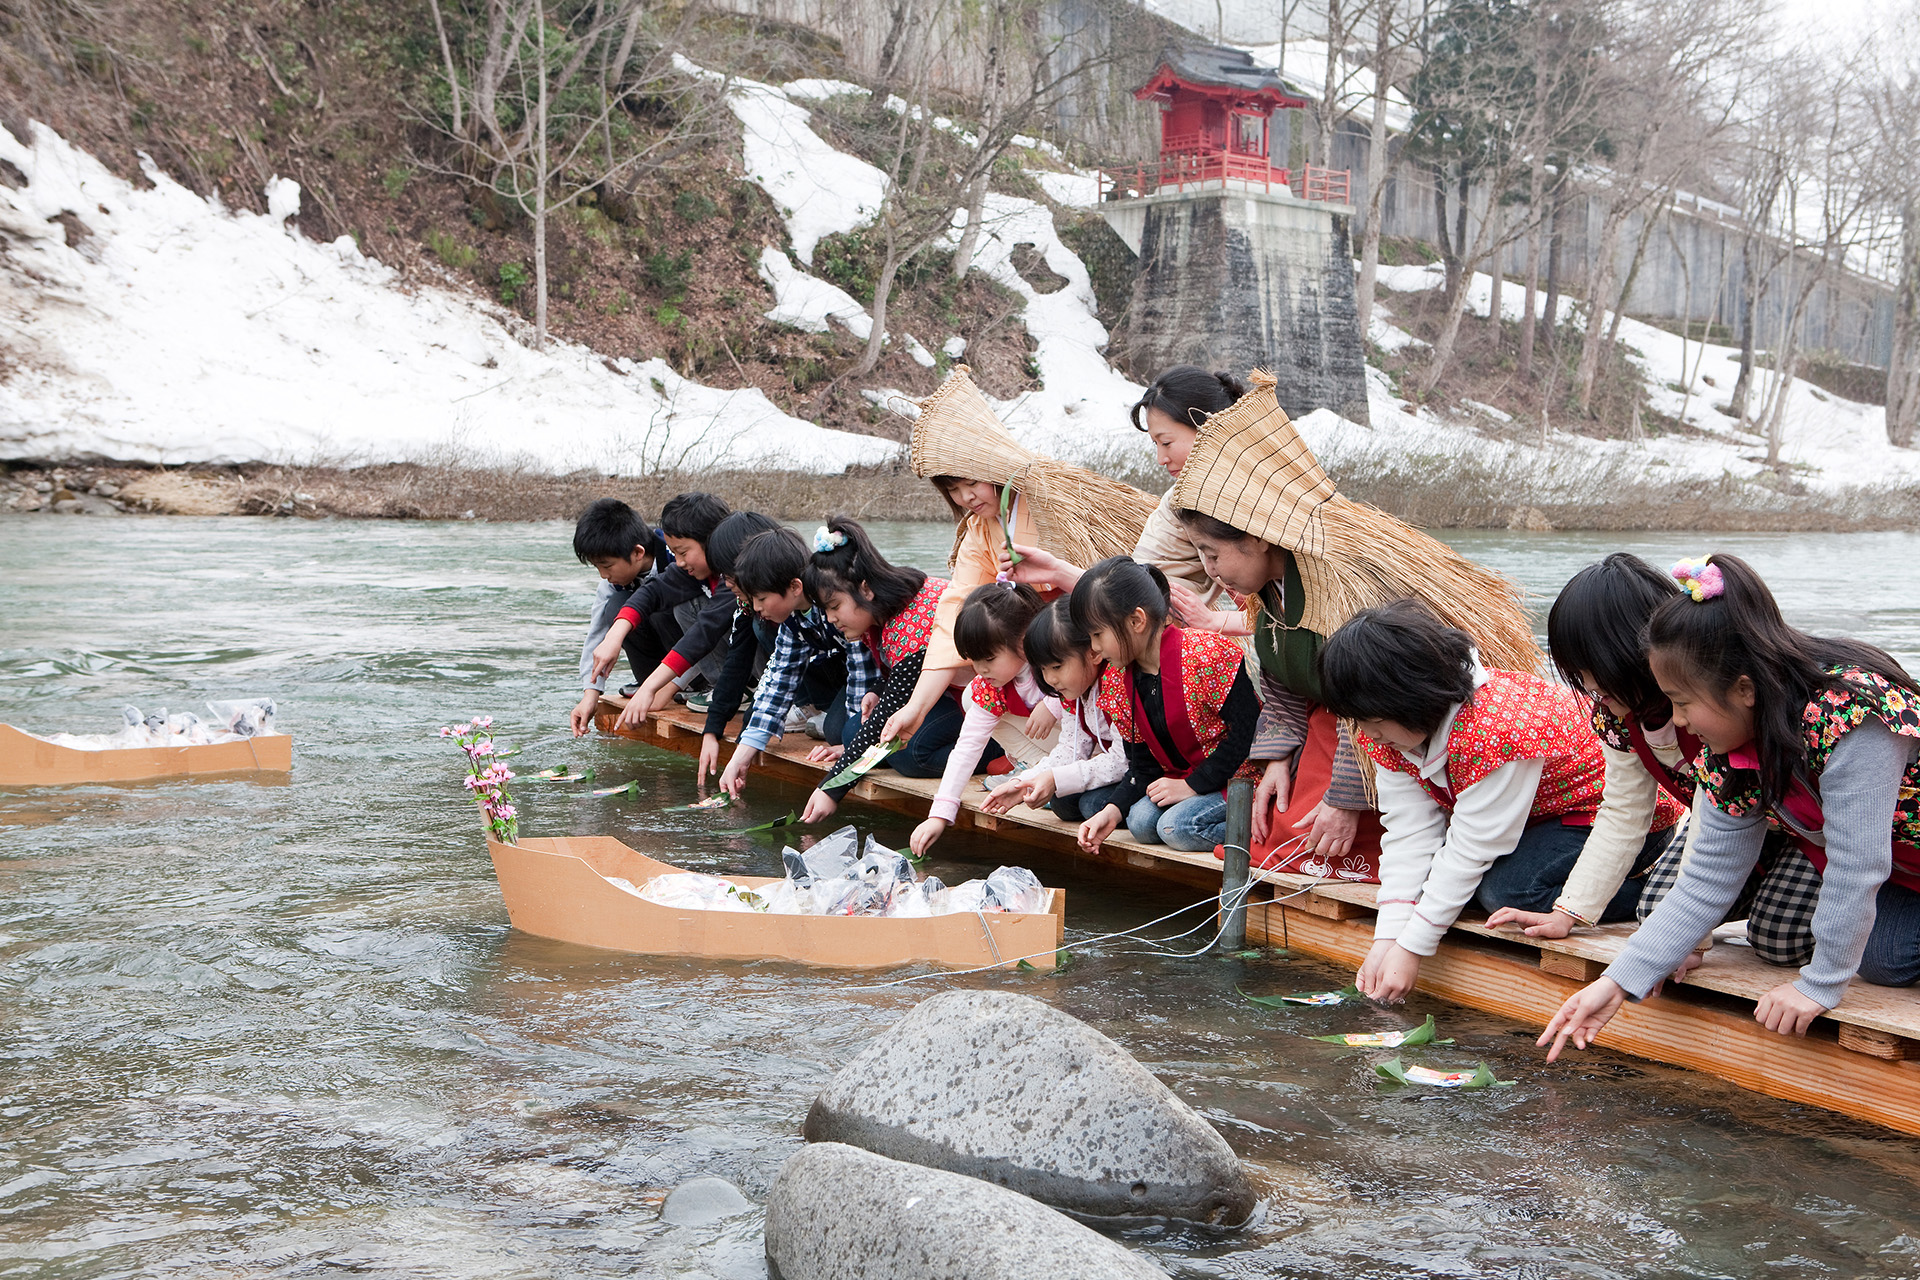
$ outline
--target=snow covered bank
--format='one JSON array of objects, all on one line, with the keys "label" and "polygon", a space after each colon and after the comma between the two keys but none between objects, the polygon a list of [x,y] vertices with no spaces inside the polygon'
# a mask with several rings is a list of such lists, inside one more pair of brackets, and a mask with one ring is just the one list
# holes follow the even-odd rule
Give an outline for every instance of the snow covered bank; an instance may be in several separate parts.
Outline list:
[{"label": "snow covered bank", "polygon": [[0,458],[96,455],[145,462],[371,463],[453,457],[473,465],[523,463],[558,472],[587,469],[630,474],[658,467],[776,467],[829,472],[892,458],[897,447],[887,441],[823,429],[783,413],[758,390],[721,391],[683,379],[662,361],[610,360],[574,343],[551,342],[544,354],[525,347],[519,318],[452,289],[406,288],[392,270],[361,255],[349,238],[317,245],[282,224],[298,206],[298,185],[278,179],[270,194],[275,216],[225,212],[146,164],[151,189],[137,189],[36,123],[25,142],[0,128],[0,156],[28,176],[23,189],[0,185],[0,311],[14,368],[0,385]]},{"label": "snow covered bank", "polygon": [[[1527,501],[1588,500],[1597,476],[1621,490],[1638,485],[1661,487],[1684,481],[1728,481],[1769,490],[1781,487],[1780,474],[1766,464],[1766,440],[1723,413],[1738,370],[1738,350],[1688,341],[1654,326],[1623,317],[1619,334],[1647,387],[1653,408],[1703,434],[1654,436],[1642,441],[1603,439],[1551,429],[1545,439],[1468,404],[1456,412],[1411,406],[1397,397],[1387,376],[1370,368],[1371,430],[1344,421],[1329,413],[1313,414],[1306,425],[1311,443],[1335,473],[1420,457],[1439,463],[1448,458],[1489,470],[1536,477],[1537,487]],[[1886,439],[1884,408],[1844,400],[1802,380],[1789,389],[1779,453],[1792,482],[1818,494],[1841,495],[1861,489],[1920,486],[1920,450],[1895,448]],[[1440,289],[1445,279],[1438,265],[1381,267],[1382,304],[1390,315],[1395,293]],[[1469,312],[1485,318],[1491,305],[1491,277],[1476,273],[1467,293]],[[1387,350],[1416,341],[1375,312],[1374,341]],[[1525,290],[1509,280],[1502,290],[1502,317],[1516,322],[1524,314]],[[1754,402],[1760,404],[1776,375],[1757,370]],[[1576,303],[1562,298],[1561,319],[1576,316]]]}]

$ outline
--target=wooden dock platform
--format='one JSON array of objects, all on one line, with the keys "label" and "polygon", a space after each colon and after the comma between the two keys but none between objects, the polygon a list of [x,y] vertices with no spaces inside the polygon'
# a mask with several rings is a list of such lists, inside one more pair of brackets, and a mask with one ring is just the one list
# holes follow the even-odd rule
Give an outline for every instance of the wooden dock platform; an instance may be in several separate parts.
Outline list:
[{"label": "wooden dock platform", "polygon": [[[1896,990],[1855,982],[1841,1004],[1818,1019],[1804,1038],[1779,1036],[1752,1020],[1753,1002],[1791,976],[1793,971],[1763,964],[1744,946],[1716,945],[1684,981],[1643,1002],[1626,1004],[1597,1041],[1621,1052],[1702,1071],[1763,1094],[1827,1109],[1910,1134],[1920,1134],[1920,989]],[[1635,928],[1631,923],[1587,929],[1561,940],[1532,939],[1515,928],[1489,929],[1482,918],[1462,918],[1419,970],[1419,990],[1541,1028],[1573,990],[1599,976]],[[1248,913],[1248,940],[1358,966],[1372,943],[1375,886],[1257,870]],[[1218,891],[1222,867],[1217,857],[1136,843],[1121,828],[1094,860],[1078,848],[1073,827],[1048,812],[1017,807],[1005,816],[982,813],[978,785],[970,785],[957,823],[1075,862],[1083,860]],[[916,817],[924,816],[938,783],[877,770],[856,784],[848,797]],[[626,736],[688,755],[698,754],[704,717],[676,706]],[[765,753],[755,769],[802,784],[817,784],[825,772],[804,759],[815,743],[794,734]],[[610,732],[615,713],[604,703],[596,724]]]}]

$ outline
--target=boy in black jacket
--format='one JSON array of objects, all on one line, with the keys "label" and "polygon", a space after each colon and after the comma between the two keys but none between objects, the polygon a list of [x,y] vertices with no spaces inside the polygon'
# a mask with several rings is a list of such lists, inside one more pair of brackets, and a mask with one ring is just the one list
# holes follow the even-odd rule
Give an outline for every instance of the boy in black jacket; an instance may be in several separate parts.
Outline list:
[{"label": "boy in black jacket", "polygon": [[[594,655],[615,618],[641,583],[660,574],[674,562],[659,531],[628,504],[615,498],[602,498],[590,504],[577,521],[573,544],[578,560],[595,568],[601,579],[580,658],[580,686],[584,692],[569,718],[575,737],[588,732],[606,680],[605,671],[596,676]],[[670,609],[657,612],[651,625],[635,628],[626,636],[622,647],[638,682],[654,670],[681,637],[681,628]]]},{"label": "boy in black jacket", "polygon": [[703,677],[710,682],[718,677],[725,658],[725,644],[737,605],[734,595],[711,570],[706,558],[706,542],[730,512],[726,503],[710,494],[696,492],[676,496],[662,508],[661,525],[665,543],[676,561],[670,568],[638,585],[594,652],[592,677],[603,678],[620,656],[628,635],[662,612],[672,612],[683,628],[680,638],[643,682],[620,715],[616,728],[635,728],[650,714],[671,704],[675,693]]}]

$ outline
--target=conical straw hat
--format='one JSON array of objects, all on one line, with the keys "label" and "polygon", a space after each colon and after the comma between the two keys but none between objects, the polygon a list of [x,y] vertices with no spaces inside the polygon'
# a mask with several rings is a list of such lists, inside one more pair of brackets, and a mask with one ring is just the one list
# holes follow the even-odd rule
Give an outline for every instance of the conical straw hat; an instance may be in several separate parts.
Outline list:
[{"label": "conical straw hat", "polygon": [[1411,596],[1426,602],[1442,619],[1472,635],[1486,666],[1534,672],[1542,661],[1524,606],[1524,592],[1508,578],[1469,561],[1442,543],[1383,512],[1340,496],[1277,401],[1274,378],[1255,370],[1252,390],[1233,406],[1211,417],[1201,430],[1173,491],[1173,508],[1197,511],[1295,554],[1306,599],[1301,626],[1326,637],[1361,610]]},{"label": "conical straw hat", "polygon": [[1009,486],[1021,495],[1034,519],[1043,548],[1082,569],[1113,555],[1131,555],[1158,500],[1117,480],[1035,453],[1012,438],[970,376],[967,366],[960,365],[934,394],[919,402],[919,415],[914,422],[909,462],[916,476],[948,476]]}]

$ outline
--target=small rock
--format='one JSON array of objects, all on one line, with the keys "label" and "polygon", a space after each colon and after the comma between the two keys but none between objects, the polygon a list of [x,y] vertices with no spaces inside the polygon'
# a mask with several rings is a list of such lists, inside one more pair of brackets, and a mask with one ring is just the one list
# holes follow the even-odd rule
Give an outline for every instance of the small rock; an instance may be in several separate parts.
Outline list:
[{"label": "small rock", "polygon": [[1246,1170],[1219,1133],[1113,1041],[1071,1016],[1025,996],[995,991],[954,991],[924,1001],[848,1063],[813,1103],[804,1126],[808,1141],[848,1143],[886,1156],[984,1179],[1083,1217],[1122,1220],[1171,1218],[1220,1225],[1240,1225],[1252,1214],[1256,1198]]},{"label": "small rock", "polygon": [[837,1280],[852,1276],[878,1280],[1165,1280],[1167,1273],[1122,1245],[1026,1197],[976,1179],[896,1161],[839,1143],[811,1144],[788,1161],[775,1180],[768,1199],[764,1236],[771,1280]]},{"label": "small rock", "polygon": [[1525,531],[1540,532],[1553,531],[1554,527],[1543,512],[1537,507],[1528,506],[1515,508],[1510,517],[1507,528],[1512,531]]},{"label": "small rock", "polygon": [[64,499],[58,499],[52,503],[51,510],[56,514],[79,515],[87,514],[87,509],[83,503],[72,497]]},{"label": "small rock", "polygon": [[103,498],[111,499],[117,497],[120,491],[118,486],[109,481],[102,481],[93,486],[93,493]]},{"label": "small rock", "polygon": [[56,504],[76,500],[76,494],[64,486],[51,491],[51,501]]},{"label": "small rock", "polygon": [[35,483],[33,487],[36,492],[43,495],[52,493],[54,487],[50,482],[43,480]]},{"label": "small rock", "polygon": [[32,492],[25,492],[16,497],[11,504],[13,510],[24,512],[41,510],[45,500],[42,495]]},{"label": "small rock", "polygon": [[691,1180],[677,1187],[668,1195],[661,1212],[661,1220],[669,1225],[692,1227],[705,1226],[750,1210],[753,1204],[733,1183],[717,1177],[704,1177]]}]

